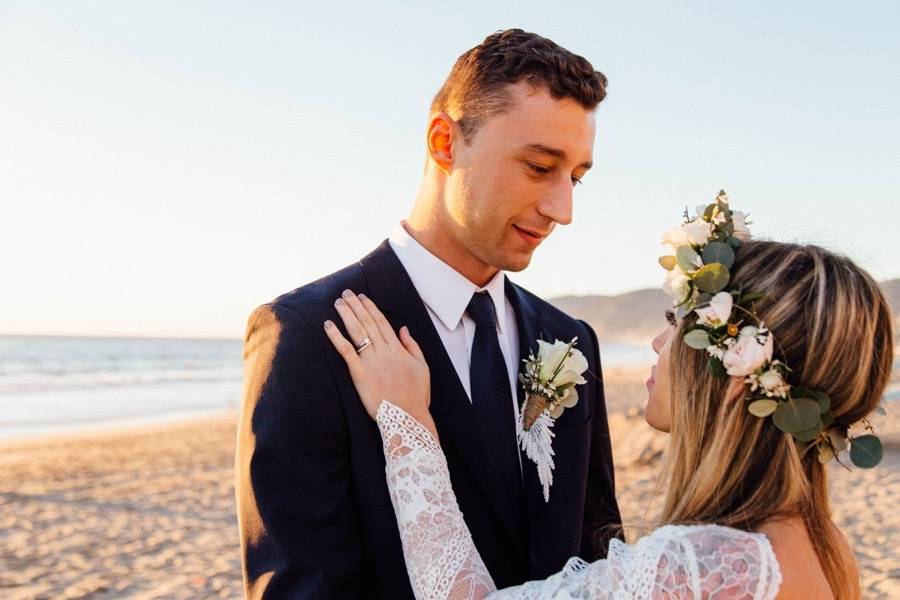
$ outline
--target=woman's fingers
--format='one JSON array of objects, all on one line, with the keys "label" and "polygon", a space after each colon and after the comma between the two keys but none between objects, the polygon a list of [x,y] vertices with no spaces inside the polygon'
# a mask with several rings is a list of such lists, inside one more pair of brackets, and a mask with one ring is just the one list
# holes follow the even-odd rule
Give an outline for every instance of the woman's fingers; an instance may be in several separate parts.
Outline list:
[{"label": "woman's fingers", "polygon": [[335,302],[335,307],[345,326],[349,335],[349,341],[357,348],[366,338],[370,336],[366,329],[356,316],[349,304],[342,298],[338,298]]},{"label": "woman's fingers", "polygon": [[360,366],[360,358],[356,351],[355,346],[346,339],[333,322],[327,320],[324,324],[326,334],[338,352],[346,362],[352,374],[356,372]]},{"label": "woman's fingers", "polygon": [[392,327],[383,314],[378,308],[375,303],[363,294],[359,294],[357,297],[370,316],[377,327],[384,341],[390,345],[397,344],[399,341]]},{"label": "woman's fingers", "polygon": [[[358,321],[364,329],[365,333],[364,337],[368,337],[376,344],[383,344],[385,340],[370,314],[362,304],[359,298],[351,290],[345,290],[342,295],[342,299],[351,310]],[[361,338],[358,342],[363,342]]]},{"label": "woman's fingers", "polygon": [[416,341],[414,340],[409,332],[408,327],[405,326],[400,329],[400,340],[404,347],[419,361],[426,364],[425,357]]}]

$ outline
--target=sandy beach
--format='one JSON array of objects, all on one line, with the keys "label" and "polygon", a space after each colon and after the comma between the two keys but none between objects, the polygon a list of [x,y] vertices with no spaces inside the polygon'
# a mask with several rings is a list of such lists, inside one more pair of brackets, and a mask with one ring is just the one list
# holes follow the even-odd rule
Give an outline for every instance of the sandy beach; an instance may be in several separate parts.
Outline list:
[{"label": "sandy beach", "polygon": [[[7,599],[44,598],[240,598],[242,592],[233,485],[233,460],[236,415],[225,414],[182,422],[0,443],[0,597]],[[891,416],[879,418],[877,426],[886,445],[885,461],[874,471],[848,470],[833,466],[832,495],[835,516],[854,546],[860,565],[865,599],[900,598],[900,549],[896,541],[900,525],[900,428],[895,407]],[[656,479],[666,438],[645,425],[640,410],[644,397],[644,370],[608,370],[606,384],[616,464],[618,496],[630,540],[640,534],[639,524],[651,521],[661,499]]]}]

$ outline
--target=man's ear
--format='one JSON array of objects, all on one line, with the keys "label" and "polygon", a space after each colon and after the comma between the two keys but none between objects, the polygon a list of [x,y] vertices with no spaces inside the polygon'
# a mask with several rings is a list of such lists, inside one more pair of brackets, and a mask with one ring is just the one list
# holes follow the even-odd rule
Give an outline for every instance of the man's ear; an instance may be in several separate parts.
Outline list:
[{"label": "man's ear", "polygon": [[459,130],[454,120],[444,112],[438,112],[433,115],[429,123],[426,140],[428,153],[440,170],[447,174],[451,171],[453,164],[453,150]]}]

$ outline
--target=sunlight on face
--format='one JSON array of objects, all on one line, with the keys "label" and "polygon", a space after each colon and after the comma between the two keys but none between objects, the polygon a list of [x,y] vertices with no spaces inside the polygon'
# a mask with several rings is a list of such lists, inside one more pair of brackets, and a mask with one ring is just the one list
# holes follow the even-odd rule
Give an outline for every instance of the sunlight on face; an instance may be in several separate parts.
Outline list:
[{"label": "sunlight on face", "polygon": [[645,413],[645,419],[650,426],[662,432],[667,432],[671,431],[672,413],[670,390],[670,382],[669,359],[671,346],[675,329],[673,320],[667,312],[667,318],[670,318],[670,326],[660,333],[652,342],[652,348],[658,355],[657,363],[651,370],[651,375],[647,382],[648,394],[648,401]]},{"label": "sunlight on face", "polygon": [[453,235],[466,250],[487,265],[510,271],[520,271],[529,264],[533,252],[558,224],[569,224],[572,220],[573,189],[591,166],[595,132],[594,111],[585,109],[573,99],[555,100],[543,87],[533,90],[526,82],[508,86],[514,103],[507,112],[485,120],[468,144],[456,143],[445,203]]}]

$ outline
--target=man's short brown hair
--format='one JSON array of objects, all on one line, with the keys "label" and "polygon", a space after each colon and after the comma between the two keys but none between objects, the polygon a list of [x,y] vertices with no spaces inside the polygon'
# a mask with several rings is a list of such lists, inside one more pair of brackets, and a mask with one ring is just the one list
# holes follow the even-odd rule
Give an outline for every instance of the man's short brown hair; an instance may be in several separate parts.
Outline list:
[{"label": "man's short brown hair", "polygon": [[491,34],[480,44],[461,55],[455,63],[448,77],[432,102],[431,113],[443,111],[455,117],[465,140],[469,142],[485,118],[500,114],[509,109],[512,101],[505,86],[526,80],[533,88],[544,87],[555,99],[572,98],[587,110],[593,110],[606,96],[607,79],[603,73],[596,71],[588,60],[565,49],[549,39],[518,29],[508,29]]}]

